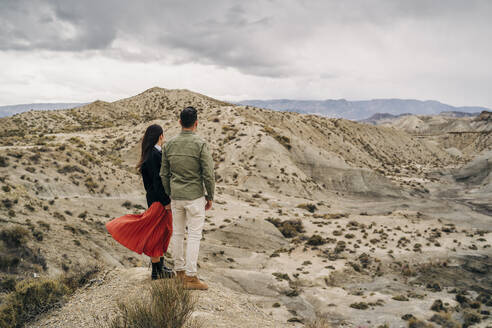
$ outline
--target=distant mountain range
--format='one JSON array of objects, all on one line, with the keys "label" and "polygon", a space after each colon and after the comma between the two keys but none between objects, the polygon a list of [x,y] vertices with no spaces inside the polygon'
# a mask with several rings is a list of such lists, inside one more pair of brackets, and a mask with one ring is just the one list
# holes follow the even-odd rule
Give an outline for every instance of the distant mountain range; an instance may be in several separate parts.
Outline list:
[{"label": "distant mountain range", "polygon": [[435,115],[444,112],[452,112],[471,113],[476,114],[486,110],[491,111],[488,108],[467,106],[463,107],[456,107],[431,100],[425,101],[410,99],[378,99],[358,101],[350,101],[343,99],[335,100],[331,99],[325,100],[302,100],[274,99],[272,100],[246,100],[238,102],[238,104],[282,111],[289,111],[307,114],[314,114],[336,118],[343,118],[353,120],[362,120],[379,113],[389,114],[397,116],[404,114],[410,115],[414,114],[419,115]]},{"label": "distant mountain range", "polygon": [[[489,108],[468,106],[462,107],[456,107],[435,101],[424,101],[409,99],[380,99],[357,101],[350,101],[343,99],[335,100],[331,99],[325,100],[302,100],[275,99],[271,100],[246,100],[235,103],[241,105],[246,105],[275,110],[280,111],[289,111],[307,114],[315,114],[328,117],[370,121],[382,119],[381,115],[391,118],[391,116],[418,115],[433,115],[440,114],[449,116],[460,117],[471,115],[476,115],[485,110],[490,111]],[[0,117],[9,116],[31,110],[45,110],[68,109],[82,106],[88,103],[34,103],[28,104],[0,106]]]},{"label": "distant mountain range", "polygon": [[34,103],[32,104],[22,104],[16,105],[0,106],[0,117],[4,117],[13,115],[19,113],[25,112],[31,110],[47,110],[68,109],[85,105],[87,103]]}]

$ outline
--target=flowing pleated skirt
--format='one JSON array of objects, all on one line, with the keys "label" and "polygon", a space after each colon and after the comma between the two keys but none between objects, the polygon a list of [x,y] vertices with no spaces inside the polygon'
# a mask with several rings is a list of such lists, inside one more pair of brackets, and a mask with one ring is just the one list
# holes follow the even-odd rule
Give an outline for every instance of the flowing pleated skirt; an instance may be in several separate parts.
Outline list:
[{"label": "flowing pleated skirt", "polygon": [[166,210],[160,202],[154,202],[143,214],[129,214],[112,220],[106,223],[106,227],[108,231],[117,242],[129,249],[139,254],[144,254],[151,257],[161,257],[167,250],[172,233],[172,215],[171,211]]}]

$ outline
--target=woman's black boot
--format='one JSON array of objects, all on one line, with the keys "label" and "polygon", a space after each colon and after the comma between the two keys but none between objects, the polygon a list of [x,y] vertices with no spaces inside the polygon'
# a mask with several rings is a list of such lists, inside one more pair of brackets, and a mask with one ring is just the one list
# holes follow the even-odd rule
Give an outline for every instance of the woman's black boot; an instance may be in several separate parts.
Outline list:
[{"label": "woman's black boot", "polygon": [[160,267],[160,262],[153,263],[152,261],[152,269],[151,278],[152,280],[156,280],[160,278],[162,278],[162,270]]},{"label": "woman's black boot", "polygon": [[174,277],[174,273],[173,270],[165,266],[164,262],[164,258],[162,257],[160,257],[160,266],[162,275],[161,278],[172,278]]}]

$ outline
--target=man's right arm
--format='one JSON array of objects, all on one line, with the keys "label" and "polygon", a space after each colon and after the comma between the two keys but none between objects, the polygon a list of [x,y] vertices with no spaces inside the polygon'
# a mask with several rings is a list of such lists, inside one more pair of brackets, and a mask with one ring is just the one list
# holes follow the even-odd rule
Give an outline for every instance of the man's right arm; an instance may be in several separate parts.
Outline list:
[{"label": "man's right arm", "polygon": [[214,169],[214,165],[213,161],[208,145],[204,144],[201,151],[200,158],[200,162],[202,170],[202,175],[206,191],[208,192],[206,197],[207,201],[212,201],[214,197],[215,182]]},{"label": "man's right arm", "polygon": [[160,176],[162,181],[162,184],[167,195],[170,197],[171,193],[170,182],[170,173],[169,158],[168,158],[166,149],[163,146],[162,155],[162,160],[160,172]]}]

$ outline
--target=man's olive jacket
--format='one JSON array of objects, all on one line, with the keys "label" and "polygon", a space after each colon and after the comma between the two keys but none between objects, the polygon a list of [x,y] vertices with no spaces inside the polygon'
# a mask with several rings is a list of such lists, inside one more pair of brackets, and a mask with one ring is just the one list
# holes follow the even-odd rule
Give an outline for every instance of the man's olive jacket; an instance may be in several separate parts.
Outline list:
[{"label": "man's olive jacket", "polygon": [[[207,200],[213,200],[215,184],[214,170],[214,166],[211,154],[208,146],[204,140],[191,131],[182,131],[181,133],[167,142],[162,150],[162,162],[160,174],[165,191],[172,200],[193,200],[201,197],[205,195]],[[206,189],[206,196],[203,190]]]}]

